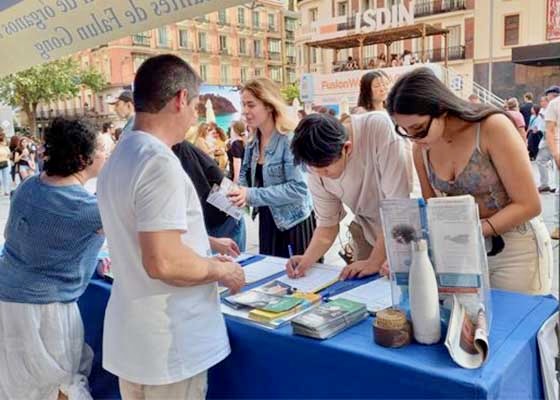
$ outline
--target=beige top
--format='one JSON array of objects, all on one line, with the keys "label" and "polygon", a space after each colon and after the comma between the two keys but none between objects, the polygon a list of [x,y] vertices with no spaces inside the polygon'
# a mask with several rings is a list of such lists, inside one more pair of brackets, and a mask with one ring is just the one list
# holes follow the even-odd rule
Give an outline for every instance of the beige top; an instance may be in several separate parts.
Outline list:
[{"label": "beige top", "polygon": [[9,148],[6,144],[2,143],[1,145],[0,143],[0,162],[4,161],[8,161],[10,158],[11,153]]},{"label": "beige top", "polygon": [[338,179],[321,178],[315,174],[309,173],[309,187],[312,194],[317,221],[317,225],[327,227],[336,225],[345,217],[344,204],[354,213],[356,222],[362,227],[366,239],[373,247],[377,234],[381,232],[380,210],[381,200],[389,198],[409,198],[412,188],[413,163],[410,145],[407,140],[398,136],[395,132],[393,123],[386,112],[374,111],[368,113],[351,116],[353,149],[349,156],[346,167],[342,175]]}]

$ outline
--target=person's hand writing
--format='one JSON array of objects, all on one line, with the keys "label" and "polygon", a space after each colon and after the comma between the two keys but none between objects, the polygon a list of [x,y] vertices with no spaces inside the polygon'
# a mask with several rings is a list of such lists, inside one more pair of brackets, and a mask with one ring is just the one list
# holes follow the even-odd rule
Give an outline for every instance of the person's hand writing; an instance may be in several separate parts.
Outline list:
[{"label": "person's hand writing", "polygon": [[286,264],[286,270],[288,277],[293,278],[299,278],[305,276],[306,272],[312,267],[312,264],[305,262],[302,255],[297,255],[290,258]]},{"label": "person's hand writing", "polygon": [[[238,293],[245,284],[245,277],[243,269],[239,264],[232,262],[221,262],[219,265],[220,271],[220,275],[219,284],[229,289],[230,293],[233,294]],[[225,256],[218,256],[215,258],[219,259]]]},{"label": "person's hand writing", "polygon": [[214,252],[227,255],[232,257],[236,257],[240,255],[240,250],[236,242],[229,238],[211,238],[211,247]]},{"label": "person's hand writing", "polygon": [[341,272],[339,279],[344,280],[356,278],[361,278],[367,276],[372,275],[378,272],[380,268],[367,260],[363,260],[361,261],[357,261],[345,267]]},{"label": "person's hand writing", "polygon": [[242,208],[240,207],[244,207],[247,203],[247,188],[243,187],[239,187],[238,189],[232,190],[229,194],[228,192],[228,196],[231,202],[236,206]]}]

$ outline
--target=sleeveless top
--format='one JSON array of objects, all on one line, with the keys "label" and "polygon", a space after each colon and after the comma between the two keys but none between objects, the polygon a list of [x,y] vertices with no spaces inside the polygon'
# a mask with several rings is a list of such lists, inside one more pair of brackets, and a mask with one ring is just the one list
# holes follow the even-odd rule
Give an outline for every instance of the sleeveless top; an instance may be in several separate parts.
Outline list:
[{"label": "sleeveless top", "polygon": [[489,156],[481,151],[480,146],[480,122],[477,126],[476,139],[476,146],[465,168],[457,175],[453,181],[447,181],[439,178],[431,168],[428,151],[425,149],[422,154],[426,171],[430,182],[435,191],[438,196],[454,196],[470,194],[474,197],[477,203],[482,205],[489,210],[498,210],[503,208],[511,202],[511,201]]}]

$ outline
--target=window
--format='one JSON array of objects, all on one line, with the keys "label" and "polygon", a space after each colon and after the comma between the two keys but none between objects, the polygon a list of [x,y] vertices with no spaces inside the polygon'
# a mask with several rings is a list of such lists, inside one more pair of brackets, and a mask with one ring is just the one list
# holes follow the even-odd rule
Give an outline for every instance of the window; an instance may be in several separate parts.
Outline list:
[{"label": "window", "polygon": [[219,48],[220,52],[227,52],[227,36],[223,35],[220,35],[219,38]]},{"label": "window", "polygon": [[158,47],[170,47],[170,43],[169,36],[168,31],[169,33],[167,26],[165,26],[157,29],[158,43]]},{"label": "window", "polygon": [[504,45],[507,46],[517,45],[519,42],[519,14],[513,15],[505,16],[504,21]]},{"label": "window", "polygon": [[287,71],[288,79],[288,83],[292,83],[296,82],[296,74],[294,70],[289,70]]},{"label": "window", "polygon": [[317,50],[317,48],[312,48],[311,51],[311,62],[312,64],[316,64],[318,59]]},{"label": "window", "polygon": [[262,41],[260,40],[254,40],[254,56],[257,57],[261,57],[262,49]]},{"label": "window", "polygon": [[449,30],[448,39],[448,47],[452,47],[456,48],[460,46],[461,46],[461,25],[453,25],[455,26],[450,26],[446,28]]},{"label": "window", "polygon": [[199,71],[200,69],[200,77],[205,83],[207,80],[207,65],[203,64],[200,64]]},{"label": "window", "polygon": [[132,56],[133,60],[133,64],[134,72],[136,72],[142,63],[150,57],[148,55],[136,54],[135,54]]},{"label": "window", "polygon": [[240,38],[239,41],[239,54],[246,54],[246,39],[244,38]]},{"label": "window", "polygon": [[132,36],[133,44],[136,45],[150,46],[151,39],[151,35],[150,32],[142,32]]},{"label": "window", "polygon": [[222,64],[220,67],[220,82],[223,84],[230,84],[229,75],[230,66],[226,64]]},{"label": "window", "polygon": [[242,83],[248,80],[248,68],[246,67],[241,67],[240,72],[240,78]]},{"label": "window", "polygon": [[263,69],[261,68],[255,68],[255,69],[254,73],[255,77],[261,77],[263,74]]},{"label": "window", "polygon": [[289,18],[286,19],[285,27],[287,31],[292,31],[292,32],[296,30],[296,20]]},{"label": "window", "polygon": [[187,48],[189,47],[188,42],[188,31],[186,30],[181,29],[180,31],[179,29],[179,47],[183,48]]},{"label": "window", "polygon": [[271,79],[277,82],[281,82],[282,80],[282,72],[280,67],[274,67],[270,69],[271,75]]},{"label": "window", "polygon": [[207,46],[206,33],[204,32],[198,32],[198,36],[199,50],[202,51],[207,51]]},{"label": "window", "polygon": [[257,11],[253,11],[252,16],[252,23],[253,27],[258,29],[260,26],[260,13]]},{"label": "window", "polygon": [[341,2],[337,3],[337,16],[346,16],[347,14],[347,2],[345,1],[343,2]]},{"label": "window", "polygon": [[[362,0],[362,12],[363,12],[370,9],[375,9],[374,0]],[[418,0],[417,1],[418,3]]]},{"label": "window", "polygon": [[281,44],[280,40],[276,39],[269,39],[268,45],[269,44],[268,48],[269,52],[274,53],[280,53],[281,49]]},{"label": "window", "polygon": [[316,8],[314,8],[309,10],[309,18],[310,22],[312,22],[317,21],[318,17],[318,9]]},{"label": "window", "polygon": [[268,14],[268,23],[269,31],[276,31],[276,22],[275,15],[273,14]]},{"label": "window", "polygon": [[224,10],[220,10],[218,13],[218,20],[220,24],[227,24],[227,16],[225,8]]},{"label": "window", "polygon": [[238,24],[242,26],[246,25],[245,24],[245,12],[244,8],[240,7],[238,9]]}]

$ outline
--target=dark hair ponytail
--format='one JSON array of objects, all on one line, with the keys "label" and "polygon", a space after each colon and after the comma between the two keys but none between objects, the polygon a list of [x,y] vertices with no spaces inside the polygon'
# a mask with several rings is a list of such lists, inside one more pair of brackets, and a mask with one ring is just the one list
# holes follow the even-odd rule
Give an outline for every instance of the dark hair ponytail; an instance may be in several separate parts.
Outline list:
[{"label": "dark hair ponytail", "polygon": [[420,67],[404,75],[393,85],[386,102],[386,107],[389,114],[411,114],[428,115],[436,118],[447,112],[450,115],[469,122],[479,122],[494,114],[503,114],[511,121],[511,117],[503,110],[488,104],[474,104],[462,99],[454,94],[434,73],[430,68]]}]

